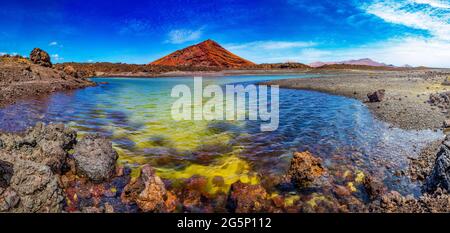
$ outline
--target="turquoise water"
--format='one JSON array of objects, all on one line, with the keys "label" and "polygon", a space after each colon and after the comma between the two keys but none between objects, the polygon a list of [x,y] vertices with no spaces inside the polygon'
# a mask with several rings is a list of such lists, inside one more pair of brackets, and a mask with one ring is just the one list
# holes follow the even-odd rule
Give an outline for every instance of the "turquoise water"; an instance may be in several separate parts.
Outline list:
[{"label": "turquoise water", "polygon": [[[280,124],[278,130],[271,132],[260,132],[260,121],[175,121],[171,118],[170,107],[176,99],[170,97],[171,88],[178,84],[192,85],[193,78],[95,78],[96,83],[108,82],[98,86],[73,91],[56,93],[48,97],[23,101],[0,110],[0,129],[6,131],[21,131],[38,121],[47,122],[62,122],[84,133],[99,133],[112,139],[114,146],[120,155],[120,163],[125,163],[136,168],[145,163],[151,163],[162,177],[168,179],[180,179],[198,175],[209,178],[208,189],[211,193],[228,190],[230,184],[238,180],[251,183],[265,182],[282,176],[288,168],[292,152],[297,151],[309,151],[322,158],[329,172],[338,177],[353,176],[354,180],[342,179],[342,185],[354,186],[358,189],[358,183],[365,174],[379,177],[388,187],[405,193],[418,192],[418,185],[404,177],[395,175],[396,171],[405,170],[408,165],[408,157],[415,157],[420,148],[428,142],[442,137],[442,133],[430,131],[406,131],[394,128],[375,119],[367,108],[357,100],[310,91],[280,89]],[[280,75],[278,76],[234,76],[210,78],[204,78],[204,85],[211,84],[221,85],[235,83],[249,84],[267,80],[312,77],[298,75],[292,76]],[[224,179],[225,185],[220,187],[213,186],[212,179],[218,175]],[[355,189],[355,196],[359,195]]]}]

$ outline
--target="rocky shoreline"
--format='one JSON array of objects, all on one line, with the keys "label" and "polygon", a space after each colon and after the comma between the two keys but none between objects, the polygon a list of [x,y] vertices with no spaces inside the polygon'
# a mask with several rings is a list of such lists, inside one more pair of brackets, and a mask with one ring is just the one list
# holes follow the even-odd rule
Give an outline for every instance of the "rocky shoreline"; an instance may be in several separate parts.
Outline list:
[{"label": "rocky shoreline", "polygon": [[96,84],[84,78],[82,74],[74,70],[73,67],[68,66],[61,70],[55,69],[50,60],[50,56],[44,51],[39,49],[35,49],[30,53],[30,58],[26,58],[19,56],[12,56],[8,55],[0,56],[0,107],[15,103],[17,100],[45,95],[53,92],[62,91],[93,86]]}]

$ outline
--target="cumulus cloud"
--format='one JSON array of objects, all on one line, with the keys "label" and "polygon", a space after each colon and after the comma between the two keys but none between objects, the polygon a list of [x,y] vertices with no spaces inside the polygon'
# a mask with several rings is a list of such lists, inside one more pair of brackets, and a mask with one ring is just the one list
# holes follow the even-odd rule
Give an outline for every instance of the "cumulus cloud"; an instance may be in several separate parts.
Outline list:
[{"label": "cumulus cloud", "polygon": [[383,20],[388,23],[397,24],[416,29],[423,30],[426,34],[421,33],[400,37],[392,38],[386,41],[368,44],[360,47],[338,50],[338,54],[345,59],[369,56],[380,61],[397,65],[408,64],[417,66],[422,65],[436,67],[450,67],[450,53],[446,52],[450,50],[450,5],[448,1],[432,0],[373,0],[360,5],[360,9],[367,14],[373,15]]},{"label": "cumulus cloud", "polygon": [[60,58],[59,54],[53,54],[51,55],[50,55],[53,60],[56,61],[60,61],[65,59],[61,57]]},{"label": "cumulus cloud", "polygon": [[[379,0],[363,5],[362,9],[366,11],[366,13],[374,15],[389,23],[398,24],[417,29],[428,31],[433,36],[442,39],[450,40],[450,26],[449,22],[450,18],[450,9],[444,8],[440,5],[436,3],[438,1],[414,0],[415,1],[407,0],[400,1],[386,0]],[[430,3],[422,7],[417,5],[418,2],[424,3],[425,2]]]},{"label": "cumulus cloud", "polygon": [[179,29],[171,30],[168,34],[168,38],[167,43],[176,44],[181,44],[187,42],[194,41],[200,39],[203,33],[203,28],[200,28],[196,30],[184,29]]}]

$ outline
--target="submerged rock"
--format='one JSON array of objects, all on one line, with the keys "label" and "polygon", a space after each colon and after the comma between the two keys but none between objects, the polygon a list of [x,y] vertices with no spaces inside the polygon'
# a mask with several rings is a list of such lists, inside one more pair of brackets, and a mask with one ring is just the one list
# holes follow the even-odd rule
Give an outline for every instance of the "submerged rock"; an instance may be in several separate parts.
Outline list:
[{"label": "submerged rock", "polygon": [[385,90],[383,89],[379,90],[378,90],[372,93],[368,93],[367,96],[369,100],[369,102],[380,102],[384,100],[385,94]]},{"label": "submerged rock", "polygon": [[30,59],[33,63],[46,67],[52,67],[52,65],[50,57],[48,53],[43,50],[39,48],[34,48],[30,54]]},{"label": "submerged rock", "polygon": [[438,154],[437,152],[435,163],[431,173],[427,178],[425,186],[426,191],[430,193],[434,191],[439,187],[447,191],[450,191],[450,138],[448,135],[440,147]]},{"label": "submerged rock", "polygon": [[321,163],[322,163],[322,160],[313,156],[310,152],[295,152],[291,161],[290,167],[287,176],[290,181],[295,184],[299,187],[305,187],[310,185],[314,182],[325,173],[325,170]]},{"label": "submerged rock", "polygon": [[368,175],[364,176],[363,185],[370,199],[373,200],[378,198],[386,192],[386,188],[382,182],[377,180],[372,177]]},{"label": "submerged rock", "polygon": [[75,147],[74,159],[76,164],[76,168],[79,175],[85,176],[95,182],[101,182],[110,178],[114,174],[116,161],[118,158],[118,154],[112,147],[111,141],[96,135],[88,135],[79,141]]},{"label": "submerged rock", "polygon": [[263,212],[267,211],[269,203],[268,199],[268,195],[265,189],[260,185],[254,185],[243,183],[239,181],[232,185],[229,192],[227,204],[227,208],[230,212],[237,213],[248,213]]}]

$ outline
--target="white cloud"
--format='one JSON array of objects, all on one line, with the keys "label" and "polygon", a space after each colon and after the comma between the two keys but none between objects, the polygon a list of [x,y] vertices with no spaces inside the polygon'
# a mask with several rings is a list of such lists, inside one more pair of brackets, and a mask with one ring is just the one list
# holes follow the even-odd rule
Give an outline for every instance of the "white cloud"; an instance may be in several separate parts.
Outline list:
[{"label": "white cloud", "polygon": [[58,42],[54,41],[52,42],[51,43],[50,41],[49,46],[57,46],[58,44]]},{"label": "white cloud", "polygon": [[61,57],[60,58],[59,54],[54,54],[50,55],[52,59],[56,60],[54,61],[60,61],[65,59]]},{"label": "white cloud", "polygon": [[382,42],[367,44],[362,46],[350,48],[328,49],[305,48],[300,51],[295,55],[275,57],[271,58],[268,62],[280,62],[288,60],[293,60],[307,64],[318,61],[339,61],[364,58],[369,57],[376,61],[398,66],[402,66],[406,64],[414,66],[443,67],[450,67],[450,53],[444,51],[450,51],[450,43],[433,39],[413,37],[407,37],[403,38],[396,38]]},{"label": "white cloud", "polygon": [[429,5],[433,7],[439,8],[450,9],[450,3],[448,1],[434,0],[411,0],[412,2],[420,4],[425,4]]},{"label": "white cloud", "polygon": [[181,44],[186,42],[198,40],[202,35],[203,33],[203,28],[202,28],[195,30],[183,29],[179,29],[173,30],[168,33],[168,38],[167,43],[176,44]]},{"label": "white cloud", "polygon": [[291,61],[300,62],[306,64],[318,61],[341,61],[346,60],[359,59],[368,57],[376,61],[398,66],[402,66],[406,64],[414,66],[443,67],[450,67],[450,53],[445,51],[450,51],[450,45],[447,41],[420,37],[405,37],[403,38],[394,38],[386,41],[368,44],[356,47],[331,49],[308,47],[302,48],[295,50],[289,49],[281,50],[239,49],[235,50],[231,49],[229,50],[252,61],[259,63],[274,63]]},{"label": "white cloud", "polygon": [[[429,1],[421,0],[410,1],[376,0],[369,4],[363,5],[362,9],[366,11],[366,13],[374,15],[390,23],[398,24],[417,29],[426,30],[433,36],[443,39],[450,40],[450,11],[446,9],[435,7],[437,1]],[[417,2],[434,2],[433,6],[430,4],[425,7],[418,7],[411,3]]]},{"label": "white cloud", "polygon": [[450,26],[450,5],[448,1],[434,0],[374,0],[359,7],[366,13],[373,15],[389,23],[397,24],[412,28],[427,31],[427,36],[421,35],[400,37],[391,39],[383,42],[374,43],[354,48],[344,49],[337,49],[334,54],[338,54],[339,58],[342,60],[364,57],[370,57],[381,62],[398,65],[408,64],[416,66],[423,65],[433,67],[450,67]]},{"label": "white cloud", "polygon": [[8,53],[2,52],[0,52],[0,56],[6,55]]}]

